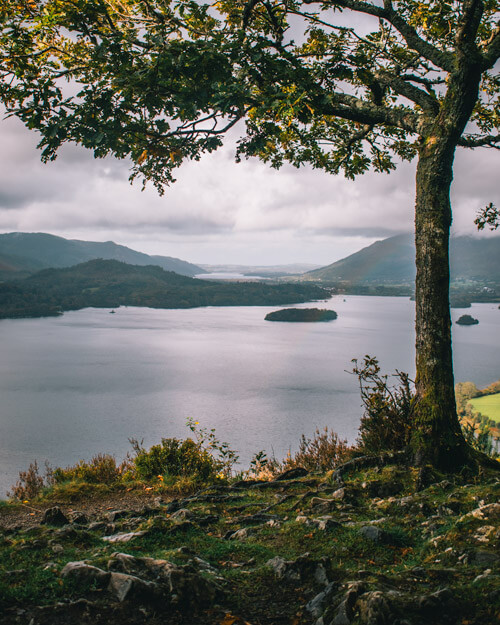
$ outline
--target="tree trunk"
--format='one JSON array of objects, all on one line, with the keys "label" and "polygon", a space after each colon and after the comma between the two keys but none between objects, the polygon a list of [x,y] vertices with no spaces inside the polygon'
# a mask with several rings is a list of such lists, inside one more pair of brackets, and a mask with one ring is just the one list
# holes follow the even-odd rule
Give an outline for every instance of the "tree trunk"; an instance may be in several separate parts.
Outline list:
[{"label": "tree trunk", "polygon": [[436,129],[421,145],[416,180],[417,187],[415,220],[416,254],[416,395],[412,406],[413,430],[411,445],[416,465],[428,464],[445,471],[455,471],[468,462],[469,451],[462,434],[457,415],[455,402],[449,300],[449,233],[452,220],[450,198],[455,142]]}]

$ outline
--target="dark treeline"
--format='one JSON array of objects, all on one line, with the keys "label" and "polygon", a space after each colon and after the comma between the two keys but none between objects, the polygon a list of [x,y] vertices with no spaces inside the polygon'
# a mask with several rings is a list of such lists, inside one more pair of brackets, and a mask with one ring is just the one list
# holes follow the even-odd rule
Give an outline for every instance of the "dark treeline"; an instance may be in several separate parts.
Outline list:
[{"label": "dark treeline", "polygon": [[100,307],[139,306],[155,308],[188,308],[204,306],[237,306],[290,304],[329,298],[329,293],[318,286],[301,284],[271,284],[263,282],[225,283],[190,278],[166,271],[157,266],[138,266],[125,264],[118,261],[97,259],[68,268],[44,270],[23,280],[0,283],[0,318],[15,318],[59,315],[64,311],[75,310],[87,307]]}]

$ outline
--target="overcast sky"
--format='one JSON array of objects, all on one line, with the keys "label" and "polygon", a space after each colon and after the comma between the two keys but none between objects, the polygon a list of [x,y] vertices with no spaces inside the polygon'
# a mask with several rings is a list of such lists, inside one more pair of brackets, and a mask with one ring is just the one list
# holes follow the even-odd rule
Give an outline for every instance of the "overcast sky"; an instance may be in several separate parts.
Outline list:
[{"label": "overcast sky", "polygon": [[[144,252],[173,256],[197,263],[269,264],[303,262],[327,265],[379,239],[413,229],[415,162],[403,164],[392,174],[368,173],[354,182],[305,167],[299,170],[286,166],[277,172],[256,160],[234,164],[234,146],[230,145],[197,163],[185,163],[178,172],[177,181],[161,198],[151,186],[142,192],[139,182],[131,186],[128,181],[129,163],[112,159],[94,160],[91,152],[75,146],[65,146],[56,162],[45,165],[40,162],[36,134],[28,130],[16,119],[0,120],[0,232],[46,232],[70,238],[100,241],[112,240]],[[457,155],[453,188],[454,232],[474,234],[473,220],[478,208],[492,201],[499,204],[500,152],[486,149],[471,151],[460,149]]]}]

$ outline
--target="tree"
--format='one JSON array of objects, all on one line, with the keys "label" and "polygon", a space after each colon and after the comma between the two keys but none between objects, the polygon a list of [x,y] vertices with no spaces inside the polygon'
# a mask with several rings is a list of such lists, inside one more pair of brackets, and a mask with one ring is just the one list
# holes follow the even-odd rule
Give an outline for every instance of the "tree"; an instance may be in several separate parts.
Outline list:
[{"label": "tree", "polygon": [[286,161],[298,167],[305,162],[333,174],[343,171],[350,179],[370,168],[385,173],[395,168],[395,160],[417,157],[415,223],[416,253],[416,396],[413,403],[412,447],[416,463],[454,470],[468,462],[472,454],[461,433],[455,407],[449,308],[449,231],[452,219],[450,189],[456,148],[500,147],[499,76],[494,67],[500,55],[499,0],[327,0],[315,4],[308,0],[219,0],[211,6],[187,0],[4,0],[1,10],[1,97],[8,111],[41,133],[42,159],[51,161],[62,143],[73,141],[93,150],[96,158],[109,154],[133,160],[132,176],[151,180],[160,190],[173,179],[172,172],[185,158],[198,159],[202,153],[218,149],[225,134],[241,121],[246,124],[237,148],[237,158],[254,155],[278,168]]}]

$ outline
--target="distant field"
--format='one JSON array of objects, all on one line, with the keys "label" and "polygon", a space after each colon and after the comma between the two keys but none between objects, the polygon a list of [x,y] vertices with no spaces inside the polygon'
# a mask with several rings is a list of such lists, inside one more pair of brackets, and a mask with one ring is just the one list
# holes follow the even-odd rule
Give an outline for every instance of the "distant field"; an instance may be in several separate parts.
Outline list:
[{"label": "distant field", "polygon": [[500,422],[500,393],[496,394],[472,399],[468,402],[472,405],[474,411],[476,411],[496,421],[497,423]]}]

